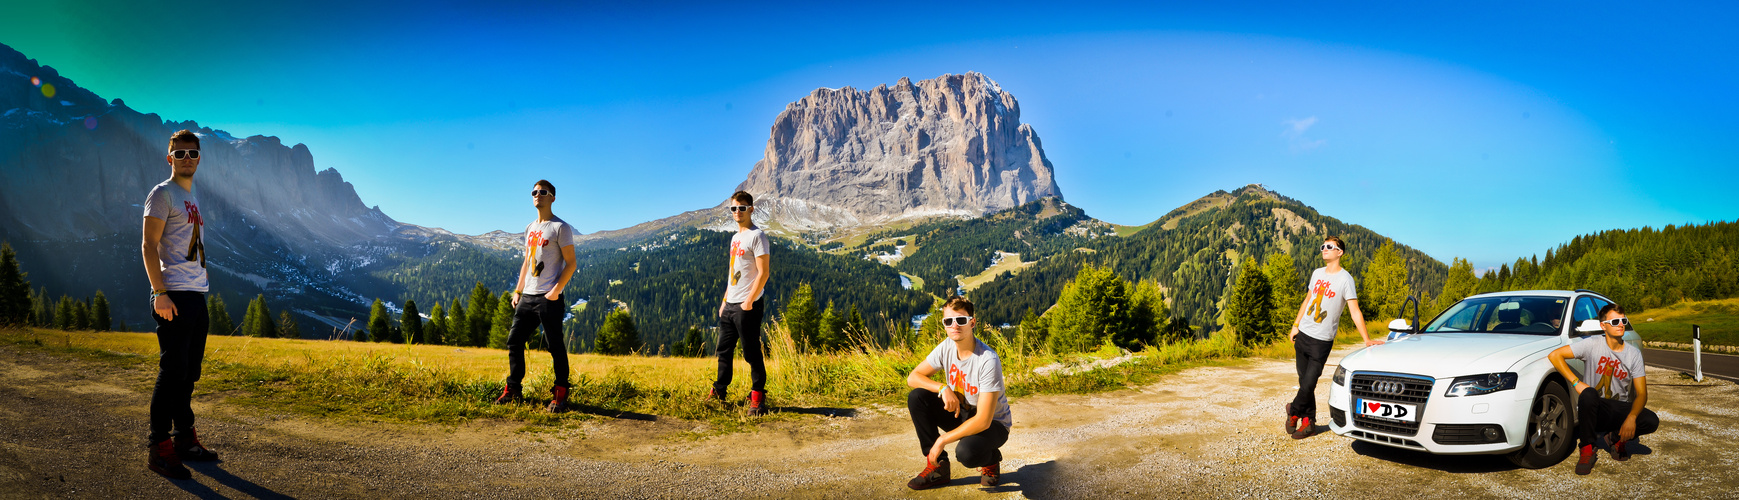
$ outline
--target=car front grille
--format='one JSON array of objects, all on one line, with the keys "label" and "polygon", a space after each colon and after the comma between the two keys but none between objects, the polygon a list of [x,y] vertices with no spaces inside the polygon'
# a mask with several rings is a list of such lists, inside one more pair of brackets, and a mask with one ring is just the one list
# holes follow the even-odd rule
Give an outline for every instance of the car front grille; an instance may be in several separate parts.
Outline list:
[{"label": "car front grille", "polygon": [[1417,413],[1414,422],[1405,422],[1377,419],[1354,412],[1352,418],[1357,427],[1398,435],[1409,436],[1417,435],[1419,426],[1418,417],[1423,415],[1435,380],[1428,377],[1414,375],[1366,373],[1354,372],[1349,387],[1352,396],[1357,399],[1402,403],[1415,405]]}]

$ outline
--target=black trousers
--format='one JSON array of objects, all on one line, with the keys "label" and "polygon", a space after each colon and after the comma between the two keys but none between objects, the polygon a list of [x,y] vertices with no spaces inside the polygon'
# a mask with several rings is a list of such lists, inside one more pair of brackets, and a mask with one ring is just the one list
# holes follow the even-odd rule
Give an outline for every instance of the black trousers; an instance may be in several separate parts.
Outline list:
[{"label": "black trousers", "polygon": [[525,374],[525,345],[541,325],[543,332],[543,343],[552,357],[555,380],[554,386],[569,387],[569,375],[568,354],[565,348],[562,323],[566,313],[565,296],[559,296],[557,301],[550,301],[542,294],[521,294],[520,300],[514,311],[508,342],[510,371],[505,385],[519,390]]},{"label": "black trousers", "polygon": [[160,350],[160,369],[151,398],[149,409],[150,442],[156,443],[193,428],[195,417],[191,407],[191,397],[195,383],[200,377],[209,324],[209,318],[204,293],[188,291],[169,291],[167,295],[177,310],[173,321],[152,314],[158,326],[156,332]]},{"label": "black trousers", "polygon": [[1316,422],[1316,399],[1315,394],[1317,383],[1325,367],[1326,362],[1334,342],[1315,339],[1301,332],[1294,338],[1295,348],[1295,361],[1299,379],[1299,389],[1294,399],[1287,407],[1288,416],[1306,417]]},{"label": "black trousers", "polygon": [[[1592,445],[1599,434],[1618,431],[1628,417],[1632,403],[1614,399],[1602,398],[1597,390],[1586,387],[1578,397],[1578,406],[1577,435],[1582,445]],[[1655,412],[1646,408],[1636,416],[1635,437],[1655,432],[1659,426],[1659,419]]]},{"label": "black trousers", "polygon": [[722,393],[728,389],[733,377],[733,358],[736,345],[741,339],[744,360],[751,366],[751,390],[764,392],[766,376],[762,347],[762,323],[764,316],[764,300],[755,300],[751,310],[744,311],[741,307],[741,303],[727,303],[719,320],[719,335],[716,353],[718,360],[718,377],[714,385],[715,390]]},{"label": "black trousers", "polygon": [[[955,429],[976,414],[975,408],[962,401],[962,416],[956,417],[953,413],[946,410],[938,393],[923,389],[914,389],[908,393],[908,408],[919,439],[921,454],[927,455],[943,431]],[[966,467],[982,467],[999,463],[1002,459],[999,448],[1007,442],[1009,431],[1002,423],[993,420],[988,428],[976,434],[964,437],[956,443],[957,462]],[[937,459],[942,460],[949,456],[944,450]]]}]

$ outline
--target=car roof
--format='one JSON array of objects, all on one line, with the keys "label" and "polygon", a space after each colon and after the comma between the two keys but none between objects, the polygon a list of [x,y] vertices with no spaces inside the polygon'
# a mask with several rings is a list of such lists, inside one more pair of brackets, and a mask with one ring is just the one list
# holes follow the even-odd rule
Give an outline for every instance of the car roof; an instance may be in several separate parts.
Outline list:
[{"label": "car roof", "polygon": [[1579,292],[1574,291],[1556,290],[1521,290],[1517,291],[1513,291],[1493,292],[1475,295],[1471,297],[1498,297],[1521,296],[1538,296],[1564,298],[1568,298],[1576,296]]}]

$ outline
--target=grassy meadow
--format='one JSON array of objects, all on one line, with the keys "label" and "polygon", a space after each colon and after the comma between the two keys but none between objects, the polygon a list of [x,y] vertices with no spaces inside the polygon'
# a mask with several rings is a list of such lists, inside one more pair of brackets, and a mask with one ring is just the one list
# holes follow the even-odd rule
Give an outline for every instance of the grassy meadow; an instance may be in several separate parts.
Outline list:
[{"label": "grassy meadow", "polygon": [[1701,325],[1701,341],[1707,345],[1739,346],[1739,298],[1701,301],[1686,301],[1669,306],[1650,309],[1641,313],[1628,315],[1638,334],[1646,341],[1687,343],[1691,341],[1692,325]]},{"label": "grassy meadow", "polygon": [[[547,352],[527,351],[526,404],[498,406],[489,403],[500,391],[507,367],[505,350],[485,348],[219,336],[209,337],[199,395],[216,395],[233,403],[286,412],[352,420],[458,424],[473,419],[504,419],[535,425],[555,425],[605,416],[641,414],[709,422],[718,433],[749,428],[758,422],[799,419],[805,415],[873,405],[900,406],[907,391],[903,378],[940,339],[918,339],[912,346],[874,347],[867,341],[838,353],[801,353],[787,331],[774,323],[767,328],[770,415],[746,418],[741,403],[748,386],[748,366],[738,357],[730,402],[707,402],[703,397],[715,375],[716,359],[648,356],[570,355],[573,412],[556,415],[541,410],[553,382]],[[1233,335],[1147,348],[1130,354],[1110,346],[1093,353],[1059,356],[1024,347],[991,328],[982,333],[984,340],[999,349],[1011,398],[1041,394],[1097,392],[1147,384],[1166,374],[1193,366],[1232,364],[1248,356],[1287,358],[1292,354],[1288,343],[1250,347],[1237,344]],[[154,372],[158,352],[154,333],[0,328],[0,345]],[[1037,375],[1033,369],[1047,365],[1074,366],[1121,357],[1120,364],[1088,370],[1056,370]],[[149,391],[147,379],[136,389]]]}]

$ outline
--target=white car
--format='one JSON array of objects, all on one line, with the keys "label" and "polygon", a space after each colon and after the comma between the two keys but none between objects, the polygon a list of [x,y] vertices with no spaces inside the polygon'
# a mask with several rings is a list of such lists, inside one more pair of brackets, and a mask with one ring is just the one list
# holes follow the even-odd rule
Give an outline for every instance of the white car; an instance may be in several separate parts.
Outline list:
[{"label": "white car", "polygon": [[[1601,334],[1595,321],[1598,310],[1613,301],[1588,290],[1570,291],[1519,291],[1479,294],[1459,301],[1415,333],[1399,318],[1390,326],[1392,341],[1348,354],[1334,371],[1329,399],[1330,429],[1337,434],[1372,443],[1439,454],[1506,454],[1515,465],[1528,468],[1546,468],[1569,456],[1575,445],[1576,396],[1567,391],[1573,384],[1562,377],[1546,358],[1548,353],[1583,336]],[[1632,348],[1640,348],[1639,338],[1632,329],[1623,338]],[[1571,368],[1581,374],[1581,361],[1570,360]]]}]

